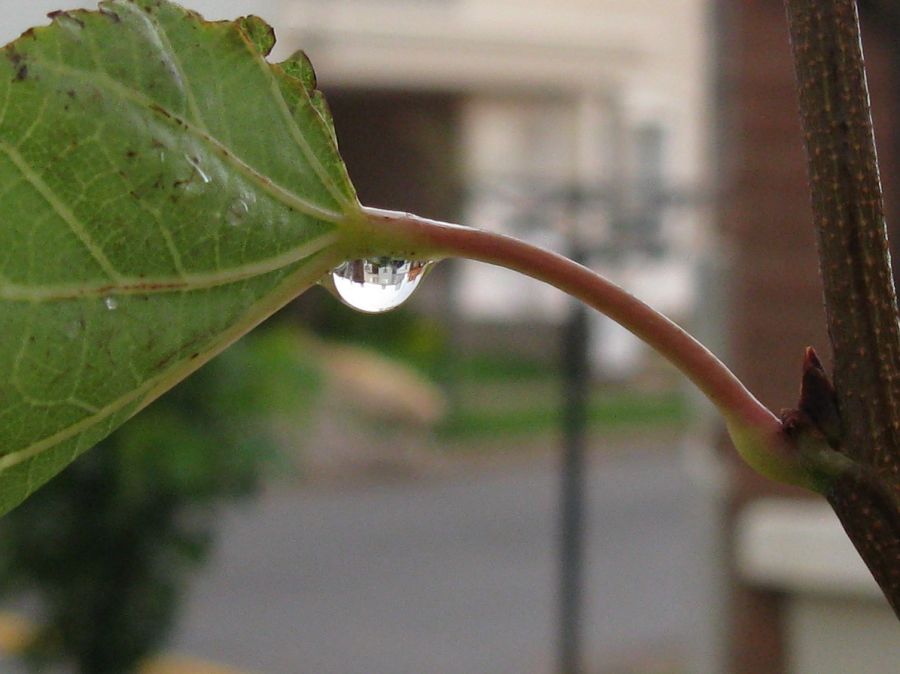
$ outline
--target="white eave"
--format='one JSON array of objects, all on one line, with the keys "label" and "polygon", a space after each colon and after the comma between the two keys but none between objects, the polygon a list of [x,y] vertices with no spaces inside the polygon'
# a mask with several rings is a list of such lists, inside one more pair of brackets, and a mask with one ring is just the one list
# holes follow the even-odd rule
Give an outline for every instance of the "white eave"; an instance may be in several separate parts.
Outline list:
[{"label": "white eave", "polygon": [[633,74],[643,61],[640,51],[622,37],[603,33],[608,22],[585,19],[585,15],[519,6],[493,9],[475,8],[464,3],[418,4],[395,2],[303,2],[286,3],[280,26],[280,43],[301,47],[309,53],[323,82],[329,86],[458,92],[490,92],[601,93],[619,85],[628,74]]},{"label": "white eave", "polygon": [[801,592],[824,595],[853,595],[876,599],[881,597],[881,592],[847,537],[833,512],[824,502],[777,498],[760,499],[745,507],[737,520],[736,555],[737,565],[743,576],[756,583],[794,593]]}]

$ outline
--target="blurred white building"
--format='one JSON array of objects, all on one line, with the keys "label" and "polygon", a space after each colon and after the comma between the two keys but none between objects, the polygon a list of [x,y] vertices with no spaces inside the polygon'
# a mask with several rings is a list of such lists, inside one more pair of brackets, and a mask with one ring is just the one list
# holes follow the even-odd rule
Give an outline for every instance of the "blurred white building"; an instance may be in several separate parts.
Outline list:
[{"label": "blurred white building", "polygon": [[[516,1],[306,0],[283,3],[276,22],[283,50],[302,46],[312,57],[324,88],[428,92],[462,96],[460,131],[465,178],[464,222],[520,236],[563,253],[583,248],[585,260],[665,312],[689,320],[693,309],[696,266],[711,238],[704,212],[706,154],[709,138],[706,0],[618,0]],[[466,317],[488,321],[558,321],[565,312],[566,299],[556,290],[492,267],[470,264],[457,278],[457,298]],[[616,326],[597,316],[596,354],[606,375],[626,375],[634,365],[641,346]]]}]

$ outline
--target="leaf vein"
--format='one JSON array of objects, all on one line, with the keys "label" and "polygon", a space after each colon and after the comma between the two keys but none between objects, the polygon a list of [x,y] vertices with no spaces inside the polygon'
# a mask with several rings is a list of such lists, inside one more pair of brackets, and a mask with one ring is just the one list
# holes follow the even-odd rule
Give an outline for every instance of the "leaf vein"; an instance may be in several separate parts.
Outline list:
[{"label": "leaf vein", "polygon": [[120,6],[126,8],[128,12],[137,17],[149,28],[155,38],[156,45],[166,61],[171,73],[175,76],[179,89],[184,95],[190,113],[198,127],[207,132],[206,125],[191,84],[185,73],[182,65],[164,27],[153,17],[131,3],[116,3]]},{"label": "leaf vein", "polygon": [[137,90],[127,86],[105,74],[92,73],[60,63],[45,61],[43,65],[63,75],[79,77],[86,81],[103,88],[150,111],[173,127],[183,129],[195,137],[206,143],[244,176],[278,201],[297,211],[328,222],[337,223],[343,220],[343,214],[328,209],[298,195],[273,181],[242,160],[234,151],[196,125],[172,112]]},{"label": "leaf vein", "polygon": [[72,232],[113,283],[119,283],[123,276],[118,272],[104,253],[100,246],[94,241],[84,225],[64,202],[31,166],[17,150],[4,141],[0,139],[0,151],[7,156],[20,172],[25,179],[44,199],[53,210],[67,225]]},{"label": "leaf vein", "polygon": [[23,134],[18,140],[15,147],[21,147],[31,136],[34,131],[40,124],[46,111],[49,102],[48,97],[45,96],[41,101],[41,105],[37,113],[32,117],[31,122]]},{"label": "leaf vein", "polygon": [[340,240],[336,232],[328,232],[278,255],[229,269],[204,272],[187,273],[179,277],[121,277],[117,283],[62,284],[51,286],[37,286],[12,283],[0,278],[0,300],[39,303],[84,298],[105,297],[111,295],[140,295],[201,290],[244,280],[278,270],[316,254]]},{"label": "leaf vein", "polygon": [[136,413],[163,392],[195,370],[265,318],[285,304],[296,295],[298,285],[306,285],[310,280],[308,271],[304,265],[279,283],[272,292],[249,307],[240,320],[221,333],[194,359],[180,361],[158,375],[145,381],[143,385],[132,389],[98,410],[96,414],[87,416],[76,422],[21,449],[13,451],[0,457],[0,472],[40,455],[45,451],[65,441],[78,436],[101,422],[109,422],[113,415],[126,409],[129,405],[134,404]]},{"label": "leaf vein", "polygon": [[[329,175],[311,147],[292,116],[271,66],[255,49],[244,35],[244,40],[255,61],[259,66],[268,81],[279,111],[284,119],[288,130],[306,157],[319,179],[339,205],[345,209],[352,209],[354,205],[338,187]],[[300,85],[307,102],[311,106],[309,96],[304,86]]]}]

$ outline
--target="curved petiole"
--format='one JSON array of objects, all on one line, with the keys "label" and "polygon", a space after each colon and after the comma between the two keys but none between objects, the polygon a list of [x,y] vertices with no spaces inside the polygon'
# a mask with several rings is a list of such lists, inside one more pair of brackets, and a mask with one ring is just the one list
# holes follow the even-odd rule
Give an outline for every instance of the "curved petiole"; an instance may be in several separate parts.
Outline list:
[{"label": "curved petiole", "polygon": [[432,220],[406,213],[364,207],[370,239],[390,246],[393,241],[396,254],[428,259],[463,257],[504,267],[545,282],[582,301],[626,328],[664,357],[690,379],[721,413],[737,450],[754,469],[770,478],[812,489],[817,489],[817,483],[804,466],[782,430],[782,422],[751,394],[738,378],[709,350],[679,326],[620,287],[593,271],[565,257],[510,237],[482,230]]}]

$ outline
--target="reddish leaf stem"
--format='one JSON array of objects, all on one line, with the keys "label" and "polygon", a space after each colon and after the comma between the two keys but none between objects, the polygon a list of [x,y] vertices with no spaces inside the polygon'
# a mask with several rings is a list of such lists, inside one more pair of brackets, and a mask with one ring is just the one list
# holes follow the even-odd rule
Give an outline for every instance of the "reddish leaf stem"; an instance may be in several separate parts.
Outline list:
[{"label": "reddish leaf stem", "polygon": [[[723,415],[739,450],[754,467],[776,479],[809,486],[805,474],[784,439],[780,420],[754,397],[741,382],[715,355],[679,326],[620,287],[591,270],[564,257],[513,238],[490,232],[431,220],[406,213],[365,208],[374,238],[385,238],[387,232],[404,247],[403,254],[422,257],[463,257],[504,267],[548,283],[594,308],[623,326],[667,359],[695,384]],[[754,446],[749,452],[765,456],[746,456],[746,438],[740,440],[735,433],[751,433]]]}]

